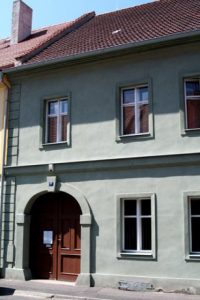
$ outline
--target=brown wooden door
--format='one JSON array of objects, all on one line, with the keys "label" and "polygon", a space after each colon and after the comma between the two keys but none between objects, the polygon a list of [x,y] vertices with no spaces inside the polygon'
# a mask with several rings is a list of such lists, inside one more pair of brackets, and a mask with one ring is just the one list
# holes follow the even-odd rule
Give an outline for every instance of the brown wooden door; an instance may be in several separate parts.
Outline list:
[{"label": "brown wooden door", "polygon": [[[80,249],[81,245],[80,228],[80,218],[81,210],[76,200],[70,196],[63,193],[49,193],[40,197],[34,204],[31,211],[32,216],[31,221],[30,248],[30,267],[34,278],[53,279],[71,281],[75,281],[80,271],[80,259],[81,253]],[[52,242],[51,239],[51,232],[52,234]]]}]

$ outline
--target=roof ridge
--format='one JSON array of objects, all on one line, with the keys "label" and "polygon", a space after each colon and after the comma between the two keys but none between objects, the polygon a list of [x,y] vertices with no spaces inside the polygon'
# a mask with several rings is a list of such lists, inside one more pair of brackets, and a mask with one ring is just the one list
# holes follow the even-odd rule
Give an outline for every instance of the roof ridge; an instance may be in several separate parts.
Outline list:
[{"label": "roof ridge", "polygon": [[32,34],[36,32],[40,31],[54,27],[61,26],[62,25],[66,25],[71,23],[74,21],[67,21],[65,22],[60,23],[56,24],[52,24],[44,27],[37,28],[31,31],[31,35]]},{"label": "roof ridge", "polygon": [[71,22],[71,24],[80,20],[81,19],[82,19],[91,14],[95,14],[95,11],[93,11],[85,13],[79,17],[75,19],[60,23],[53,24],[43,27],[41,27],[37,29],[37,28],[32,31],[33,32],[42,30],[57,26],[60,26],[66,24],[70,24]]},{"label": "roof ridge", "polygon": [[[75,30],[90,20],[95,17],[95,13],[93,10],[92,12],[86,13],[76,19],[72,21],[66,22],[67,27],[62,28],[57,30],[56,34],[55,32],[49,37],[45,37],[47,38],[38,45],[37,43],[34,47],[33,47],[25,54],[19,56],[15,58],[18,63],[17,62],[18,65],[33,57],[40,52],[46,48],[50,45],[55,42],[61,38],[65,35]],[[64,23],[60,23],[62,24],[57,24],[57,26],[62,25],[66,24]],[[48,27],[47,27],[45,28],[50,28]],[[56,26],[56,25],[55,25],[52,26]],[[43,30],[45,29],[44,27]]]}]

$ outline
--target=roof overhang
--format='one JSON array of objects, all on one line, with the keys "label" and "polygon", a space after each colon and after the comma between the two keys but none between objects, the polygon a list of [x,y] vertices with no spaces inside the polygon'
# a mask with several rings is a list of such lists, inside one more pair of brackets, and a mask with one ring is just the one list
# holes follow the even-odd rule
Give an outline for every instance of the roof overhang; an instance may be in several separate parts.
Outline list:
[{"label": "roof overhang", "polygon": [[19,72],[30,71],[35,70],[41,68],[48,68],[57,66],[69,63],[78,63],[82,61],[87,61],[101,59],[108,57],[118,56],[122,54],[126,54],[145,51],[155,49],[168,47],[176,45],[181,45],[195,42],[196,41],[200,41],[200,30],[194,30],[196,31],[180,33],[175,34],[144,41],[125,44],[107,48],[104,48],[93,51],[77,54],[71,56],[67,56],[59,58],[51,59],[44,61],[33,63],[21,65],[4,70],[3,71],[4,74],[11,74]]}]

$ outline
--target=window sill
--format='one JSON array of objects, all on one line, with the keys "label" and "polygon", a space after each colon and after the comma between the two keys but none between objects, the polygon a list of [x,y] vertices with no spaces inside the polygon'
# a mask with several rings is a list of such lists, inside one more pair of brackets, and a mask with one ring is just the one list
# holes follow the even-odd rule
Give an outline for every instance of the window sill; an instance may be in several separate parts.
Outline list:
[{"label": "window sill", "polygon": [[198,129],[184,129],[184,131],[180,134],[183,136],[197,136],[198,135],[199,137],[200,133],[200,128],[196,128]]},{"label": "window sill", "polygon": [[200,253],[198,254],[191,254],[187,255],[185,260],[188,261],[200,261]]},{"label": "window sill", "polygon": [[40,145],[40,149],[42,150],[48,148],[52,148],[57,147],[55,148],[64,147],[68,147],[70,146],[68,141],[64,141],[64,142],[48,143],[44,143]]},{"label": "window sill", "polygon": [[151,260],[155,259],[155,258],[152,252],[120,252],[119,254],[118,252],[117,258],[120,259],[142,259],[146,260],[150,259]]},{"label": "window sill", "polygon": [[116,141],[117,142],[124,142],[129,140],[133,141],[131,140],[143,140],[152,139],[153,137],[153,135],[149,132],[147,133],[133,134],[121,135],[117,136]]}]

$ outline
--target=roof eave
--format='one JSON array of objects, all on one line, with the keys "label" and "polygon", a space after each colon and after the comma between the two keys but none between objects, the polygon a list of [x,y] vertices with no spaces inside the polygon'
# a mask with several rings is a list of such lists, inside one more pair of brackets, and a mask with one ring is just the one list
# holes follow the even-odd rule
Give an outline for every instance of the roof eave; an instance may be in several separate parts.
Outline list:
[{"label": "roof eave", "polygon": [[33,57],[38,54],[43,50],[60,39],[64,36],[76,30],[90,20],[95,17],[95,12],[91,12],[84,15],[77,19],[69,25],[64,28],[57,33],[57,34],[46,40],[41,44],[39,46],[35,47],[25,54],[14,58],[16,60],[18,65],[23,65],[23,63],[27,61]]},{"label": "roof eave", "polygon": [[109,55],[115,54],[119,52],[127,50],[127,51],[140,49],[150,49],[156,47],[165,47],[169,45],[175,45],[180,43],[184,43],[188,41],[193,41],[200,38],[200,30],[194,30],[194,31],[179,33],[174,34],[158,38],[143,41],[139,42],[133,42],[112,47],[99,49],[94,51],[86,52],[69,56],[59,58],[51,59],[44,61],[37,62],[24,65],[21,65],[4,70],[3,69],[3,73],[8,74],[25,71],[51,66],[62,63],[66,63],[72,61],[77,61],[91,58],[95,58],[96,56]]}]

